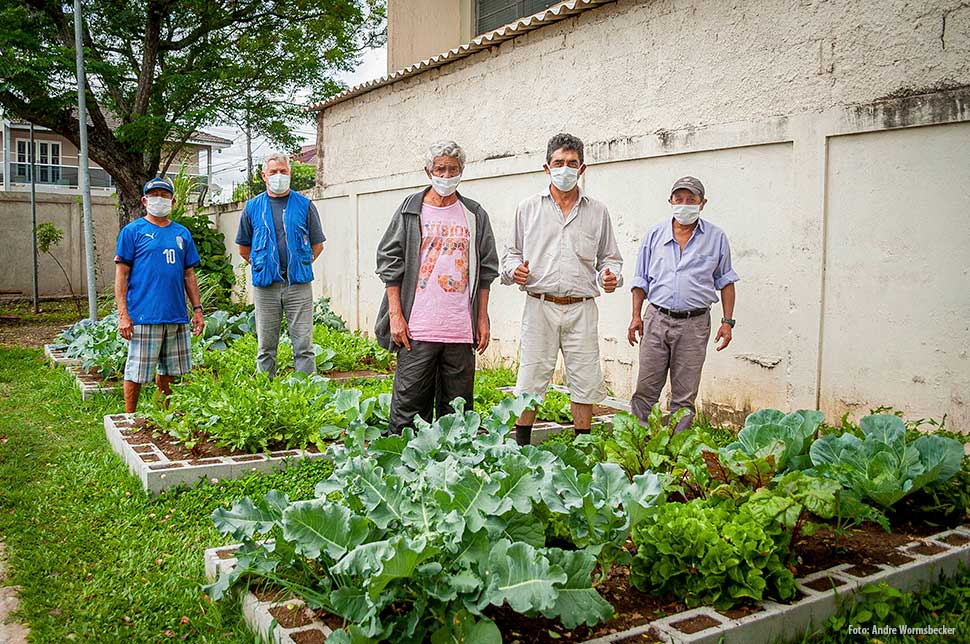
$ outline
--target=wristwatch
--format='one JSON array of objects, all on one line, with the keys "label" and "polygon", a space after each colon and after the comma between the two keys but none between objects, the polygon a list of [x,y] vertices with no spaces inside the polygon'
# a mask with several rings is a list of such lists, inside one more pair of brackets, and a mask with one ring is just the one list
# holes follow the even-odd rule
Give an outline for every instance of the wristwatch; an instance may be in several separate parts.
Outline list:
[{"label": "wristwatch", "polygon": [[736,323],[736,320],[732,318],[722,317],[721,319],[721,323],[724,324],[728,324],[733,329]]},{"label": "wristwatch", "polygon": [[194,307],[193,305],[193,310],[203,311],[203,307],[200,305],[195,305]]}]

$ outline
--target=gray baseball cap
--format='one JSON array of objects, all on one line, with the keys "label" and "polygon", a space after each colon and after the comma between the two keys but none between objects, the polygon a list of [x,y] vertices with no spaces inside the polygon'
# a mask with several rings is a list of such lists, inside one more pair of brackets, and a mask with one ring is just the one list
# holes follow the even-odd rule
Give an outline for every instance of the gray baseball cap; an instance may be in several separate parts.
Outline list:
[{"label": "gray baseball cap", "polygon": [[705,194],[705,190],[701,181],[694,177],[686,176],[677,180],[673,185],[671,189],[671,196],[677,189],[686,189],[694,194],[699,196],[703,199]]}]

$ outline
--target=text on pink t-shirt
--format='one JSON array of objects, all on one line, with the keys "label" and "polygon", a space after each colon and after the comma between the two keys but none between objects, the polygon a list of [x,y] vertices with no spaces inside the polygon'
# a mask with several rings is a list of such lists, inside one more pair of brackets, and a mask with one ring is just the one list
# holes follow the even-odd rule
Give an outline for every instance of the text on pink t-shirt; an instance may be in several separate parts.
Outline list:
[{"label": "text on pink t-shirt", "polygon": [[469,343],[473,341],[470,294],[468,289],[469,269],[469,227],[461,202],[457,201],[447,207],[437,207],[423,203],[421,215],[422,242],[420,252],[420,271],[413,304],[408,324],[413,339],[428,342]]}]

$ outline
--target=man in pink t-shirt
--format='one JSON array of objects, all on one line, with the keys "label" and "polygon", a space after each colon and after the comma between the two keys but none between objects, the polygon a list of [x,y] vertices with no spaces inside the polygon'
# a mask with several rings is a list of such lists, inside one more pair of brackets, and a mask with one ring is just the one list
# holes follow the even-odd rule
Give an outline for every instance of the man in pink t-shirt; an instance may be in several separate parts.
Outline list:
[{"label": "man in pink t-shirt", "polygon": [[388,431],[398,433],[413,423],[416,414],[430,422],[433,415],[441,416],[451,412],[450,402],[461,396],[466,402],[466,410],[472,407],[476,349],[481,354],[489,344],[490,330],[487,308],[490,284],[498,275],[498,258],[489,219],[481,205],[457,193],[465,160],[465,152],[453,141],[441,141],[427,151],[425,169],[432,186],[407,197],[394,214],[377,251],[377,271],[387,289],[375,330],[379,343],[398,354]]}]

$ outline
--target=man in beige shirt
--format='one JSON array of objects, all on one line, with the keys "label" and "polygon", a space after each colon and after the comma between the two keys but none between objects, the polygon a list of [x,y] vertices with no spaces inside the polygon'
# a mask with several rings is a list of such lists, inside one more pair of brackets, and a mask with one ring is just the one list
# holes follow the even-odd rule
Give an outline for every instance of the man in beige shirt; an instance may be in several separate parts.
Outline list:
[{"label": "man in beige shirt", "polygon": [[[606,205],[584,194],[578,187],[578,179],[585,171],[582,140],[563,132],[549,140],[544,168],[552,182],[543,191],[522,201],[517,208],[512,239],[506,247],[502,263],[501,279],[504,284],[516,284],[528,294],[522,318],[518,372],[515,393],[544,394],[551,380],[560,350],[563,356],[576,433],[589,433],[593,406],[607,397],[599,357],[598,310],[594,298],[600,295],[600,288],[611,294],[622,282],[622,261]],[[521,445],[531,443],[531,431],[536,415],[535,410],[526,410],[516,423],[516,441]]]}]

